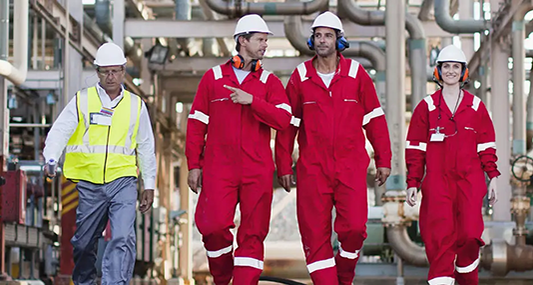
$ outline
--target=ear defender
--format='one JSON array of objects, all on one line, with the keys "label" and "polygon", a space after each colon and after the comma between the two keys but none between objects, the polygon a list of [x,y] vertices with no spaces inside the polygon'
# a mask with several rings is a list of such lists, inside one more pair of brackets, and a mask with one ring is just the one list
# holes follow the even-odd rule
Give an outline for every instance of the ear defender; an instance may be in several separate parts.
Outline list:
[{"label": "ear defender", "polygon": [[260,60],[254,59],[253,61],[252,59],[251,66],[251,70],[252,72],[256,72],[260,70],[262,67],[262,62]]},{"label": "ear defender", "polygon": [[348,41],[342,36],[340,37],[338,37],[337,40],[336,45],[337,43],[337,50],[342,51],[343,51],[350,46]]},{"label": "ear defender", "polygon": [[[337,37],[336,44],[336,49],[339,51],[343,51],[347,48],[349,48],[349,43],[342,35],[341,37]],[[312,34],[309,38],[307,42],[307,45],[310,50],[315,50],[314,43],[314,34]]]},{"label": "ear defender", "polygon": [[[469,73],[468,69],[465,64],[462,64],[462,72],[460,77],[459,82],[466,82],[468,81]],[[433,75],[435,80],[439,81],[439,82],[443,80],[442,77],[441,65],[437,65],[434,70]]]},{"label": "ear defender", "polygon": [[307,45],[310,50],[314,50],[315,49],[314,46],[314,34],[312,34],[309,38],[307,42]]},{"label": "ear defender", "polygon": [[[231,62],[234,67],[238,69],[243,69],[245,65],[245,60],[239,53],[231,58]],[[262,64],[260,60],[254,59],[253,59],[251,63],[251,71],[254,72],[255,72],[261,69],[262,68]]]},{"label": "ear defender", "polygon": [[238,55],[233,56],[231,60],[232,63],[235,68],[240,69],[244,68],[244,59],[241,55],[237,54]]}]

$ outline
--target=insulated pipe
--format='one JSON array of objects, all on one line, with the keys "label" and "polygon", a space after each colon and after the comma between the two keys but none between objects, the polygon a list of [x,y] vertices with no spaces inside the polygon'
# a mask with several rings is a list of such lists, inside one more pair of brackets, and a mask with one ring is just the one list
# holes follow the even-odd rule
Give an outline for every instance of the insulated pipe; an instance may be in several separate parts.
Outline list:
[{"label": "insulated pipe", "polygon": [[[346,57],[354,57],[359,56],[367,58],[370,60],[376,72],[376,90],[380,99],[383,100],[385,96],[385,81],[386,59],[385,53],[378,45],[371,42],[355,41],[349,41],[350,47],[341,53]],[[304,35],[302,21],[300,16],[286,16],[284,22],[284,28],[286,37],[294,48],[302,54],[310,56],[314,56],[315,52],[309,49],[307,45],[307,41],[308,37]]]},{"label": "insulated pipe", "polygon": [[[532,4],[522,4],[515,13],[514,15],[512,27],[512,46],[513,68],[513,143],[512,147],[513,151],[513,155],[522,155],[526,153],[526,103],[524,91],[525,71],[524,62],[526,55],[524,44],[525,38],[525,14],[533,8]],[[521,187],[525,191],[525,187]]]},{"label": "insulated pipe", "polygon": [[216,12],[221,14],[233,16],[239,16],[247,14],[276,15],[308,15],[318,11],[323,8],[327,7],[329,0],[315,0],[308,2],[294,2],[274,3],[268,2],[268,3],[238,2],[218,0],[206,0],[207,5]]},{"label": "insulated pipe", "polygon": [[[175,0],[175,19],[178,20],[191,20],[192,18],[192,12],[191,5],[189,0]],[[177,41],[181,48],[185,53],[186,54],[190,56],[190,48],[193,44],[193,40],[191,38],[187,38],[185,39],[178,39]]]},{"label": "insulated pipe", "polygon": [[[411,89],[412,87],[411,105],[413,110],[420,101],[427,95],[426,86],[426,82],[432,78],[427,75],[432,69],[427,65],[427,57],[426,38],[422,23],[414,16],[406,12],[405,17],[405,26],[409,33],[409,62],[411,70]],[[352,22],[362,25],[377,26],[385,25],[385,12],[381,11],[371,11],[362,9],[352,0],[338,0],[338,10],[343,11]]]},{"label": "insulated pipe", "polygon": [[387,235],[388,241],[396,254],[401,257],[403,261],[407,262],[409,264],[421,267],[425,267],[429,265],[424,247],[418,245],[413,242],[408,235],[405,225],[396,225],[387,227]]},{"label": "insulated pipe", "polygon": [[[13,48],[14,64],[13,66],[8,60],[0,60],[0,75],[3,76],[17,86],[22,84],[26,80],[28,61],[28,41],[29,7],[29,1],[14,1],[14,33],[13,40],[14,44]],[[9,1],[2,0],[2,9],[9,11]],[[8,36],[4,35],[3,36],[8,39]],[[5,21],[9,21],[8,17]]]},{"label": "insulated pipe", "polygon": [[[399,191],[404,192],[406,183],[405,148],[406,119],[405,114],[406,106],[405,83],[405,35],[404,26],[406,21],[405,12],[405,1],[387,1],[386,6],[386,51],[387,49],[386,59],[387,64],[386,71],[386,88],[387,92],[386,101],[384,105],[385,113],[387,117],[387,124],[390,131],[392,156],[390,177],[386,180],[386,187],[387,191]],[[425,85],[425,77],[422,77],[423,81]],[[420,71],[425,71],[425,68]]]},{"label": "insulated pipe", "polygon": [[466,33],[474,33],[484,31],[487,27],[487,23],[483,20],[476,20],[468,19],[454,20],[450,14],[450,0],[434,0],[434,11],[435,19],[437,23],[443,30],[453,34]]},{"label": "insulated pipe", "polygon": [[[526,127],[527,132],[526,133],[526,146],[529,152],[533,147],[532,141],[533,139],[533,64],[532,67],[530,71],[529,79],[530,83],[530,89],[529,94],[527,100],[527,109],[526,116],[527,120]],[[527,51],[525,56],[529,57],[533,57],[533,51]]]}]

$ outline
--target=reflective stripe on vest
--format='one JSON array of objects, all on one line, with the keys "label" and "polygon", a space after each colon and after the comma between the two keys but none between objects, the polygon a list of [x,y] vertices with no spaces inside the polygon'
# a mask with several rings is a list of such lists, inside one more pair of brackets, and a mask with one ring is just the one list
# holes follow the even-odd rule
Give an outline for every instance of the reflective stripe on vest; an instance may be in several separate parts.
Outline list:
[{"label": "reflective stripe on vest", "polygon": [[73,181],[83,180],[98,184],[107,183],[121,177],[132,176],[137,177],[137,169],[135,148],[137,144],[136,140],[139,124],[141,105],[141,98],[127,91],[123,91],[123,97],[113,110],[111,126],[91,124],[91,115],[101,115],[102,105],[95,86],[90,88],[82,90],[77,93],[77,104],[79,121],[77,129],[71,137],[66,147],[66,159],[64,168],[65,176]]}]

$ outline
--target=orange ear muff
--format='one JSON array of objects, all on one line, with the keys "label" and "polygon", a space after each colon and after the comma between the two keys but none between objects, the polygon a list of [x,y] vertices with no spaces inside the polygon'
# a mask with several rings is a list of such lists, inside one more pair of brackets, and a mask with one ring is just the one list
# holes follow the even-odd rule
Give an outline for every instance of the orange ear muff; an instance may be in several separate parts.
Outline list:
[{"label": "orange ear muff", "polygon": [[467,67],[464,67],[463,69],[463,73],[461,77],[461,82],[465,82],[467,81],[469,76],[469,72]]},{"label": "orange ear muff", "polygon": [[441,80],[442,82],[442,78],[440,68],[437,66],[435,66],[433,75],[435,79],[436,80],[440,82]]},{"label": "orange ear muff", "polygon": [[238,69],[242,69],[244,66],[244,60],[242,56],[238,54],[234,56],[233,56],[231,60],[234,67]]},{"label": "orange ear muff", "polygon": [[253,72],[256,72],[262,68],[262,62],[259,60],[252,60],[252,64],[251,69]]}]

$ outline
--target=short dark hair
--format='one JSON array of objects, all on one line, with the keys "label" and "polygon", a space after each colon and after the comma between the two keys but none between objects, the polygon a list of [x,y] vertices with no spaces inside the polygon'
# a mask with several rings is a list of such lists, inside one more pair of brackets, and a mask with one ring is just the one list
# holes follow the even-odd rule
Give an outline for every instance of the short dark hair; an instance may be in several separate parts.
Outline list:
[{"label": "short dark hair", "polygon": [[241,34],[236,36],[236,47],[235,47],[237,52],[240,52],[240,48],[241,46],[239,42],[239,38],[241,37],[249,41],[251,37],[252,37],[254,33],[244,33],[246,34]]}]

